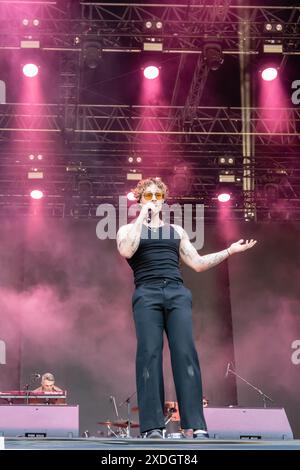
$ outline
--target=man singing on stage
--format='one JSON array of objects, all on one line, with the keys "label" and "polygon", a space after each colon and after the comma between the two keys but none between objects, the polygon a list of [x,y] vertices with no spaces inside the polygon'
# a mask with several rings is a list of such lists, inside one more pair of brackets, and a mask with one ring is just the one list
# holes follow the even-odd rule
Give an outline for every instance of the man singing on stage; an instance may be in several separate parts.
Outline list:
[{"label": "man singing on stage", "polygon": [[180,259],[197,272],[204,271],[217,265],[233,254],[245,251],[255,246],[256,240],[245,241],[240,240],[224,250],[216,253],[200,256],[191,243],[186,232],[181,226],[165,224],[159,217],[168,193],[166,185],[159,178],[150,178],[139,182],[133,193],[141,206],[141,211],[134,222],[120,227],[117,236],[117,243],[120,254],[126,258],[134,273],[135,289],[132,300],[137,340],[136,371],[137,391],[141,433],[144,438],[162,438],[165,426],[164,409],[164,389],[162,365],[163,335],[165,330],[168,339],[171,357],[172,368],[181,421],[181,429],[192,430],[194,439],[208,439],[207,429],[203,413],[201,376],[198,358],[194,343],[192,331],[192,292],[184,286],[179,266]]}]

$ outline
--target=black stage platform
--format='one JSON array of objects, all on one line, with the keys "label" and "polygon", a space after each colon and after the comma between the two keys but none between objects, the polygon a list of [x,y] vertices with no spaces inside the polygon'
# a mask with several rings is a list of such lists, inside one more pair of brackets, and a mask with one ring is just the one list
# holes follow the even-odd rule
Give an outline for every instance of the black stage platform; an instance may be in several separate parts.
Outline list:
[{"label": "black stage platform", "polygon": [[5,438],[5,449],[16,450],[75,450],[124,451],[147,450],[167,451],[174,450],[248,450],[300,450],[300,440],[278,440],[274,441],[262,440],[224,440],[210,439],[198,441],[186,439],[138,439],[96,438],[93,437],[89,438],[77,438],[65,439],[43,438]]}]

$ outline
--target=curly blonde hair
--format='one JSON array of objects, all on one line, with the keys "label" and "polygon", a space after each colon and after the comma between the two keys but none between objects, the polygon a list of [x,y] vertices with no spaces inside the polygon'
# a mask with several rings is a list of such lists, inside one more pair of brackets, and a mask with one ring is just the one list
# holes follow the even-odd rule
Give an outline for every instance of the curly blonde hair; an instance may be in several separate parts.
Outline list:
[{"label": "curly blonde hair", "polygon": [[137,201],[140,202],[143,194],[145,190],[149,185],[154,184],[162,191],[164,195],[164,199],[166,199],[168,195],[168,188],[166,184],[162,182],[163,181],[159,178],[146,178],[148,179],[140,180],[136,187],[132,189],[133,194]]}]

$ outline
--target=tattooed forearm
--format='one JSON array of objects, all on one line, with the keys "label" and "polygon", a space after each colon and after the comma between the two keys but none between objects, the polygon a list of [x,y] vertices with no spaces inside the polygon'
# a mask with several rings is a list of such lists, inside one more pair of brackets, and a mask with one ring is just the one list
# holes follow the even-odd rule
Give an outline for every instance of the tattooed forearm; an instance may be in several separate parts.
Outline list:
[{"label": "tattooed forearm", "polygon": [[117,239],[117,243],[118,249],[121,255],[128,258],[132,257],[138,248],[140,241],[142,227],[143,219],[139,217],[134,223],[123,227],[118,233]]},{"label": "tattooed forearm", "polygon": [[140,233],[136,233],[136,231],[135,230],[131,236],[132,236],[131,242],[129,237],[131,252],[132,250],[132,255],[136,251],[139,245],[140,241]]},{"label": "tattooed forearm", "polygon": [[228,258],[229,255],[227,250],[223,250],[223,251],[202,256],[199,256],[195,261],[197,266],[199,267],[199,271],[203,271],[211,268],[217,265],[223,261]]},{"label": "tattooed forearm", "polygon": [[180,249],[180,254],[184,257],[186,257],[190,259],[191,261],[195,256],[199,256],[197,252],[193,246],[192,245],[187,247],[181,246]]},{"label": "tattooed forearm", "polygon": [[117,245],[119,250],[122,250],[123,247],[126,247],[131,249],[131,250],[133,254],[136,250],[138,246],[140,239],[141,238],[137,235],[139,234],[135,234],[133,239],[131,240],[130,241],[130,236],[127,237],[129,238],[118,240]]},{"label": "tattooed forearm", "polygon": [[204,271],[213,267],[217,265],[223,261],[229,256],[229,252],[226,250],[202,256],[200,256],[196,250],[190,242],[184,237],[180,246],[180,253],[181,257],[186,264],[191,267],[197,272]]}]

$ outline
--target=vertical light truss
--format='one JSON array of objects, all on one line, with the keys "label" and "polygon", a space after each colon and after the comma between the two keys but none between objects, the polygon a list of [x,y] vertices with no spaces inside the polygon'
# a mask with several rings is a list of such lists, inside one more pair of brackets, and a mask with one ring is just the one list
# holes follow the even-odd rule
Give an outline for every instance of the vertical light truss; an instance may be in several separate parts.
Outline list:
[{"label": "vertical light truss", "polygon": [[[256,220],[256,204],[254,195],[255,187],[254,158],[255,160],[255,140],[253,135],[251,135],[251,108],[252,104],[251,87],[251,76],[249,70],[250,60],[250,56],[244,53],[245,51],[249,51],[251,46],[249,36],[249,30],[250,24],[249,19],[250,13],[248,9],[243,9],[240,14],[245,18],[240,21],[240,68],[240,87],[242,110],[242,121],[243,143],[242,147],[243,163],[243,188],[244,214],[245,220],[254,219]],[[241,0],[238,4],[242,4]]]},{"label": "vertical light truss", "polygon": [[79,126],[77,125],[78,119],[78,108],[80,96],[80,87],[81,67],[82,55],[75,52],[61,53],[60,58],[59,94],[61,127],[62,134],[65,142],[69,142],[73,139],[75,130]]},{"label": "vertical light truss", "polygon": [[[203,92],[205,87],[209,72],[209,69],[203,58],[202,53],[198,58],[191,84],[184,106],[182,118],[183,125],[187,125],[192,126],[197,111],[197,107],[200,106]],[[222,29],[226,23],[227,18],[231,1],[232,0],[215,0],[210,9],[207,9],[207,16],[206,20],[208,24],[209,29],[215,29],[216,41],[222,34]]]}]

